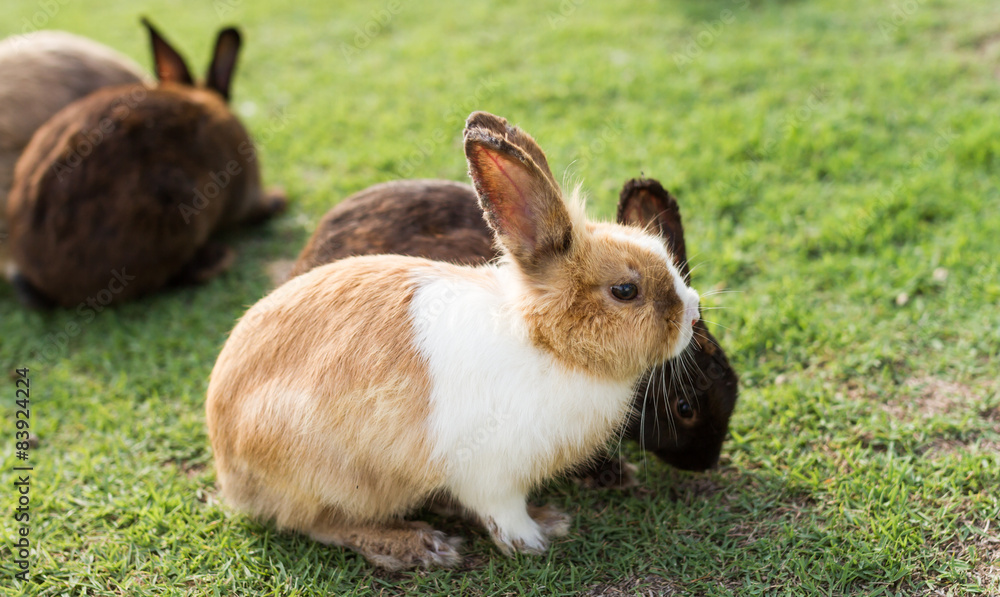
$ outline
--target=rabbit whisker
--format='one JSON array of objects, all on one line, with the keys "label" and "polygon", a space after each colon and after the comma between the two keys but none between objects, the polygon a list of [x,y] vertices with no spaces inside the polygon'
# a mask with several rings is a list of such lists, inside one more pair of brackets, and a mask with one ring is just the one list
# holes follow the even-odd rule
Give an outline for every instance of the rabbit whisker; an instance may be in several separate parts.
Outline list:
[{"label": "rabbit whisker", "polygon": [[701,294],[701,298],[705,298],[722,294],[741,294],[745,291],[737,290],[729,290],[724,289],[720,290],[711,290]]},{"label": "rabbit whisker", "polygon": [[717,322],[709,320],[702,318],[702,320],[706,322],[717,326],[728,331],[733,331],[732,329],[721,324]]}]

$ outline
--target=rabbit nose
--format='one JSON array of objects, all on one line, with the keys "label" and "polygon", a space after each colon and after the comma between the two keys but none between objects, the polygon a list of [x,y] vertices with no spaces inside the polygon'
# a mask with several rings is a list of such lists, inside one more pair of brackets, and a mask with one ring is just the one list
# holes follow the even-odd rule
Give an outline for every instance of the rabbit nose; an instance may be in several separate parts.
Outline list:
[{"label": "rabbit nose", "polygon": [[691,321],[692,327],[698,322],[700,318],[699,309],[697,303],[693,305],[687,305],[685,309],[685,317]]},{"label": "rabbit nose", "polygon": [[689,289],[688,296],[685,297],[685,318],[690,321],[693,327],[700,320],[700,311],[699,307],[700,303],[700,297],[694,289]]}]

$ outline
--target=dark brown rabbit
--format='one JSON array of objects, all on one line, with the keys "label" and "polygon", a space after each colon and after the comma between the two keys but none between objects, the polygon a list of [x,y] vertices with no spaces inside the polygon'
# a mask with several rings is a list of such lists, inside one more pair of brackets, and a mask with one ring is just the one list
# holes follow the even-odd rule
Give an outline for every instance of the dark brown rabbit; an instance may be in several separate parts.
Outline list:
[{"label": "dark brown rabbit", "polygon": [[5,208],[13,177],[15,163],[37,129],[64,106],[100,88],[142,82],[147,78],[130,59],[107,47],[92,40],[61,31],[42,30],[22,35],[15,35],[0,41],[0,262],[6,270],[7,254]]},{"label": "dark brown rabbit", "polygon": [[226,105],[241,40],[238,32],[231,28],[220,31],[204,86],[196,86],[182,58],[145,20],[151,38],[159,86],[129,85],[102,89],[65,107],[37,131],[16,166],[14,184],[8,205],[11,251],[16,270],[13,280],[26,303],[73,306],[94,298],[104,304],[132,299],[174,283],[202,282],[227,269],[234,253],[209,239],[219,228],[263,220],[284,209],[285,199],[281,193],[266,194],[262,191],[256,151],[248,133]]},{"label": "dark brown rabbit", "polygon": [[473,188],[468,184],[439,180],[404,180],[375,185],[350,196],[326,214],[296,262],[291,275],[296,276],[319,266],[347,256],[375,254],[399,254],[469,265],[483,264],[496,256],[492,234],[483,217]]},{"label": "dark brown rabbit", "polygon": [[[472,186],[440,180],[406,180],[376,185],[350,196],[327,213],[295,264],[292,276],[347,256],[388,253],[416,256],[465,264],[483,264],[498,256]],[[668,361],[651,371],[634,395],[635,412],[624,434],[665,461],[680,469],[702,471],[716,465],[738,395],[738,379],[717,341],[699,319],[691,344],[678,360]],[[682,275],[690,282],[680,213],[676,200],[654,179],[638,179],[627,182],[620,195],[618,222],[650,227],[666,240]],[[622,463],[608,455],[583,473],[597,485],[614,485],[628,472]]]}]

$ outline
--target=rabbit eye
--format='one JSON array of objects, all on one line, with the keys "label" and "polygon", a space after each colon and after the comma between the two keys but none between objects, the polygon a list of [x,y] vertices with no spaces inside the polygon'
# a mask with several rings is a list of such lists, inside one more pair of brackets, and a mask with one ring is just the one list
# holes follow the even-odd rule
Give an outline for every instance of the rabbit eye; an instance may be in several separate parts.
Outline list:
[{"label": "rabbit eye", "polygon": [[683,418],[687,419],[693,417],[694,413],[694,409],[688,401],[684,399],[679,399],[676,406],[677,411],[679,415]]},{"label": "rabbit eye", "polygon": [[637,296],[638,288],[635,284],[629,283],[622,284],[618,284],[611,287],[611,294],[617,299],[624,301],[628,301],[633,299]]}]

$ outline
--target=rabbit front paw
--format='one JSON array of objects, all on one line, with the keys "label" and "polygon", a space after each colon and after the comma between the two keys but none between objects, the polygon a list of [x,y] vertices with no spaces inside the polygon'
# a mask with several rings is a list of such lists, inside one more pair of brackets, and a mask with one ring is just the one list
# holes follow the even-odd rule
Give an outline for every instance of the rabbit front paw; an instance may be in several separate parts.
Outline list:
[{"label": "rabbit front paw", "polygon": [[528,519],[530,524],[524,525],[520,528],[512,528],[508,526],[501,526],[493,517],[486,519],[485,523],[492,539],[499,549],[507,556],[512,556],[516,553],[524,553],[534,555],[539,555],[545,552],[549,546],[549,541],[539,525]]}]

